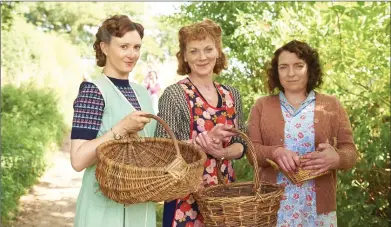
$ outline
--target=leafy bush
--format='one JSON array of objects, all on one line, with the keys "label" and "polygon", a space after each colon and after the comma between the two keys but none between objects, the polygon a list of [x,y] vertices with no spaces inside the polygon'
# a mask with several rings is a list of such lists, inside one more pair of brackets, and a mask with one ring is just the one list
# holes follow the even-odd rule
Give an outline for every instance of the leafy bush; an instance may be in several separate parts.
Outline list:
[{"label": "leafy bush", "polygon": [[69,40],[54,33],[45,33],[39,30],[31,24],[27,23],[24,18],[15,15],[12,27],[1,35],[1,53],[2,57],[1,66],[1,80],[2,85],[11,84],[18,86],[33,81],[37,88],[50,88],[55,90],[58,95],[59,100],[58,105],[67,122],[71,122],[73,114],[72,104],[77,94],[79,86],[82,80],[82,76],[89,66],[81,60],[79,51],[77,46],[71,44]]},{"label": "leafy bush", "polygon": [[28,188],[32,186],[43,173],[45,169],[45,151],[54,143],[60,144],[65,128],[63,117],[57,107],[58,98],[56,96],[54,91],[46,89],[38,89],[33,86],[25,85],[19,88],[12,85],[6,85],[2,87],[1,104],[1,119],[2,125],[1,129],[2,139],[1,148],[2,152],[1,165],[2,176],[1,181],[2,188],[1,195],[1,211],[2,223],[5,224],[11,220],[17,210],[19,198],[23,195]]}]

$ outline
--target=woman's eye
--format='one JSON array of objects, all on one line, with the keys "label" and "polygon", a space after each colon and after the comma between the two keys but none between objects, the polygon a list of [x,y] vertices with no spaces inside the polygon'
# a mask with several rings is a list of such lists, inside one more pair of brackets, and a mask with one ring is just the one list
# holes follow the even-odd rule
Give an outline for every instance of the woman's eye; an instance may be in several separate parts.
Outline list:
[{"label": "woman's eye", "polygon": [[127,49],[127,45],[122,45],[121,48],[123,49]]}]

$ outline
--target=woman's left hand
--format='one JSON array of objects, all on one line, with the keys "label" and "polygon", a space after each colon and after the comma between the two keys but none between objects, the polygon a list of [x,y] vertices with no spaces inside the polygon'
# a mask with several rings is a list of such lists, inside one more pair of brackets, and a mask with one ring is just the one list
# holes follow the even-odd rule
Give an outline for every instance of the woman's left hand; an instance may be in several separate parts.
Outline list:
[{"label": "woman's left hand", "polygon": [[312,152],[307,154],[302,157],[305,159],[309,159],[303,162],[301,162],[301,167],[302,165],[303,169],[310,170],[318,170],[310,175],[317,175],[327,171],[328,170],[333,169],[338,166],[338,165],[340,161],[340,157],[338,153],[336,151],[333,146],[331,146],[326,140],[326,143],[321,143],[318,145],[318,149],[316,149],[320,152]]}]

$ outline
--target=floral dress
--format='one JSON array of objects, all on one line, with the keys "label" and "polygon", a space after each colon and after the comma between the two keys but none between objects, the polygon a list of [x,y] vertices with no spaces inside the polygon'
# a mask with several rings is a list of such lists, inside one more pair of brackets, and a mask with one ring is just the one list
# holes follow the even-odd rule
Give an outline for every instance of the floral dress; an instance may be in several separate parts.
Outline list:
[{"label": "floral dress", "polygon": [[[337,227],[337,219],[335,211],[323,214],[317,214],[316,209],[316,199],[315,180],[309,180],[297,185],[291,183],[289,179],[279,171],[277,178],[277,183],[285,185],[285,193],[281,201],[278,213],[278,218],[277,227],[312,227],[316,226]],[[285,122],[284,135],[285,133],[284,147],[290,150],[297,152],[299,156],[315,150],[314,114],[315,108],[315,92],[311,91],[305,100],[297,110],[293,106],[289,104],[285,96],[281,91],[279,95],[282,112]]]},{"label": "floral dress", "polygon": [[[232,94],[222,85],[215,83],[215,86],[220,96],[221,106],[213,107],[205,100],[189,79],[185,79],[178,82],[184,90],[186,94],[186,98],[190,109],[190,139],[194,132],[201,133],[205,131],[210,131],[217,123],[233,125],[237,126],[235,108]],[[166,208],[175,206],[174,211],[175,212],[171,226],[176,227],[194,227],[204,226],[203,222],[203,218],[195,201],[192,194],[191,194],[183,198],[177,200],[165,205],[165,215],[170,215],[170,209],[166,209]],[[209,155],[207,155],[207,160],[204,165],[205,169],[204,168],[203,178],[207,185],[213,185],[218,184],[217,171],[221,171],[223,177],[225,182],[232,182],[236,179],[231,160],[224,160],[221,165],[220,169],[218,169],[216,159]],[[228,144],[224,144],[226,147]]]}]

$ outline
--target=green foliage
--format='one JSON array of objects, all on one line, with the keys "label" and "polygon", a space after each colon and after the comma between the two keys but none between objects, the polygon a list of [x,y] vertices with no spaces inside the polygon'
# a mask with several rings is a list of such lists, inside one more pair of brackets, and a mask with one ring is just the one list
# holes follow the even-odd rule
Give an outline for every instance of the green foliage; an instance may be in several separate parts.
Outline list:
[{"label": "green foliage", "polygon": [[[2,32],[1,40],[2,46],[1,51],[2,59],[1,63],[2,85],[2,113],[1,117],[2,127],[2,185],[1,202],[2,206],[1,213],[3,224],[8,223],[16,215],[17,211],[19,198],[33,185],[45,169],[45,151],[55,147],[62,138],[65,129],[64,120],[71,123],[72,113],[72,104],[82,78],[83,66],[79,58],[80,54],[77,48],[64,38],[50,32],[44,33],[38,30],[33,25],[26,23],[23,17],[15,13],[12,23],[8,30]],[[20,3],[17,7],[23,7]]]},{"label": "green foliage", "polygon": [[1,63],[2,79],[2,85],[7,84],[13,84],[17,86],[32,81],[40,88],[50,88],[55,89],[60,98],[59,103],[61,110],[67,118],[70,123],[72,115],[72,103],[77,94],[78,87],[82,80],[82,74],[86,67],[81,60],[78,48],[65,39],[60,37],[53,33],[44,33],[39,31],[32,25],[26,22],[19,16],[15,16],[12,27],[7,31],[2,33],[1,38],[2,47],[1,50],[2,59]]},{"label": "green foliage", "polygon": [[235,173],[237,177],[237,182],[242,182],[253,181],[254,167],[249,164],[248,159],[246,156],[239,160],[235,160],[233,166],[235,170]]},{"label": "green foliage", "polygon": [[98,26],[105,19],[119,12],[134,17],[139,13],[135,10],[137,9],[143,8],[143,3],[118,3],[88,2],[29,2],[24,7],[25,10],[21,11],[27,19],[27,21],[42,29],[44,31],[55,31],[61,34],[67,34],[75,44],[85,43],[92,44],[94,40],[94,34],[91,33],[89,29]]},{"label": "green foliage", "polygon": [[178,29],[160,18],[156,17],[152,20],[156,21],[153,23],[145,25],[145,29],[148,31],[148,35],[143,40],[143,44],[142,59],[148,63],[155,62],[163,62],[172,58],[174,58],[177,50],[177,33]]},{"label": "green foliage", "polygon": [[18,199],[24,194],[26,189],[30,188],[42,174],[45,169],[45,162],[44,158],[45,152],[53,143],[58,144],[62,139],[65,127],[62,115],[57,107],[58,98],[52,90],[44,89],[38,89],[31,85],[26,85],[19,88],[12,85],[6,85],[2,87],[1,104],[1,119],[2,125],[1,129],[2,139],[1,148],[2,152],[1,165],[2,169],[1,187],[1,215],[3,224],[7,224],[13,217],[18,207]]},{"label": "green foliage", "polygon": [[48,2],[28,2],[18,7],[16,11],[25,18],[27,22],[31,23],[42,31],[47,32],[53,32],[70,40],[73,44],[78,46],[83,56],[91,58],[95,58],[95,53],[92,47],[95,40],[95,34],[100,24],[106,19],[116,14],[121,14],[128,15],[133,21],[142,23],[145,28],[145,37],[143,41],[143,46],[141,60],[148,62],[154,61],[163,62],[170,54],[167,43],[172,43],[172,39],[167,39],[171,27],[164,26],[163,24],[155,23],[155,20],[147,19],[149,17],[142,14],[149,9],[147,4],[142,2]]},{"label": "green foliage", "polygon": [[[390,73],[390,9],[388,3],[380,2],[327,2],[194,2],[183,6],[180,13],[165,19],[180,26],[207,18],[213,19],[221,25],[224,32],[223,42],[230,59],[230,68],[217,78],[220,82],[233,85],[241,91],[246,119],[249,110],[256,99],[267,94],[265,72],[274,50],[293,39],[304,40],[319,51],[325,75],[324,84],[320,91],[337,96],[348,112],[354,132],[355,143],[361,155],[360,161],[352,170],[339,173],[338,194],[338,226],[385,226],[388,220],[387,215],[390,211],[387,196],[390,190],[390,129],[389,77]],[[245,159],[235,162],[238,179],[251,180],[253,176],[248,172],[252,168]]]},{"label": "green foliage", "polygon": [[156,227],[162,227],[163,213],[163,204],[160,204],[160,203],[156,205]]},{"label": "green foliage", "polygon": [[[388,217],[390,211],[387,196],[390,190],[390,159],[389,155],[390,147],[390,116],[389,89],[390,61],[389,33],[385,32],[386,27],[390,24],[389,16],[390,12],[389,6],[384,3],[370,3],[363,6],[353,4],[349,7],[338,5],[331,6],[331,10],[324,13],[335,19],[328,22],[328,27],[334,27],[337,34],[333,37],[325,37],[324,46],[320,46],[330,63],[326,64],[325,69],[328,76],[327,86],[324,90],[329,93],[333,93],[337,95],[348,111],[354,132],[355,142],[361,154],[361,160],[352,171],[339,174],[338,208],[340,213],[338,221],[345,226],[386,226]],[[342,215],[351,215],[359,213],[364,215],[356,215],[350,220],[344,219]],[[354,28],[359,24],[359,29]]]},{"label": "green foliage", "polygon": [[9,29],[12,25],[13,15],[15,13],[13,13],[15,5],[19,3],[17,2],[0,2],[1,10],[1,30],[3,30],[4,31]]}]

